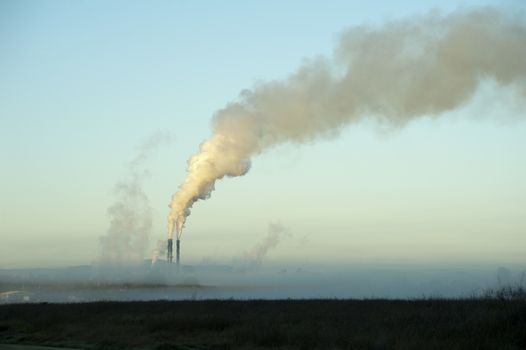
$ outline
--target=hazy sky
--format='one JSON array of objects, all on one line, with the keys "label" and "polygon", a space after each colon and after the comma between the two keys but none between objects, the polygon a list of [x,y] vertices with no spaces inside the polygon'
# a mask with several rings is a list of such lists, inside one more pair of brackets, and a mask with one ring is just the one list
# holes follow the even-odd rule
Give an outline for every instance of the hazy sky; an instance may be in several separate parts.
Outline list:
[{"label": "hazy sky", "polygon": [[[173,133],[175,142],[161,147],[147,165],[151,175],[144,184],[153,212],[152,242],[166,237],[166,219],[170,198],[184,178],[187,158],[198,150],[199,143],[210,134],[210,119],[213,113],[257,82],[283,78],[300,66],[302,59],[331,54],[340,33],[353,25],[383,22],[436,9],[446,13],[460,7],[491,4],[525,10],[522,1],[437,1],[269,1],[252,2],[156,1],[1,1],[0,10],[0,267],[91,263],[99,253],[99,239],[109,227],[107,209],[113,202],[113,184],[127,176],[126,163],[137,155],[137,146],[157,130]],[[469,104],[438,119],[422,119],[401,130],[384,130],[375,124],[356,124],[344,130],[339,137],[303,146],[281,146],[255,158],[250,172],[242,178],[220,180],[210,201],[196,203],[183,236],[183,255],[188,263],[209,259],[224,262],[245,252],[265,235],[270,222],[279,222],[291,234],[271,254],[272,259],[345,263],[526,263],[526,121],[511,89],[500,89],[488,81]]]}]

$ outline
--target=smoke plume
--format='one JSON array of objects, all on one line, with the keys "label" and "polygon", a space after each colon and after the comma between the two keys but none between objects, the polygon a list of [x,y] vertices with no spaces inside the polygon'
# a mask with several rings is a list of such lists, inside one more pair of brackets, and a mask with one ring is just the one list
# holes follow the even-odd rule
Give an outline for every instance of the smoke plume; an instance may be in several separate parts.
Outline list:
[{"label": "smoke plume", "polygon": [[158,240],[156,245],[153,251],[151,265],[154,266],[159,258],[161,256],[165,254],[166,252],[166,241],[164,240]]},{"label": "smoke plume", "polygon": [[263,240],[255,245],[246,253],[245,252],[244,260],[249,266],[254,268],[260,266],[263,260],[269,251],[277,246],[285,233],[285,229],[282,225],[278,224],[269,224],[268,233]]},{"label": "smoke plume", "polygon": [[198,200],[209,198],[217,180],[226,176],[233,177],[245,175],[250,168],[251,158],[273,146],[288,142],[299,143],[337,134],[342,127],[370,117],[389,126],[400,127],[417,118],[428,116],[434,117],[463,105],[473,96],[481,82],[490,79],[502,86],[517,87],[522,99],[526,94],[526,28],[524,16],[506,13],[496,9],[484,8],[453,12],[445,16],[434,12],[418,17],[392,22],[379,27],[363,26],[350,29],[343,34],[332,58],[320,58],[307,62],[285,80],[262,83],[249,90],[243,90],[238,99],[217,112],[213,119],[213,134],[201,144],[199,152],[189,159],[186,179],[172,198],[168,220],[168,233],[172,238],[174,229],[179,237],[193,204]]},{"label": "smoke plume", "polygon": [[156,132],[149,137],[138,149],[138,153],[128,164],[129,176],[128,180],[117,182],[114,189],[115,201],[108,209],[108,213],[110,221],[106,235],[100,238],[101,250],[100,262],[106,264],[125,264],[142,262],[148,244],[152,223],[151,209],[148,198],[143,189],[143,183],[148,175],[146,163],[158,146],[171,141],[171,137],[168,133]]}]

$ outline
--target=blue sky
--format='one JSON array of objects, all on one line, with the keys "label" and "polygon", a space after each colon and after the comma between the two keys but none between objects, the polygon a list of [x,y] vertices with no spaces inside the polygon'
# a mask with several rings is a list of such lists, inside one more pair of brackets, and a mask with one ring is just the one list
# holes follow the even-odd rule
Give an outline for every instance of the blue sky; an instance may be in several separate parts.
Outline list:
[{"label": "blue sky", "polygon": [[[0,266],[11,266],[89,263],[98,255],[98,239],[108,228],[106,209],[113,202],[111,190],[116,181],[126,177],[126,162],[134,157],[137,145],[158,129],[173,133],[176,142],[159,150],[149,163],[150,177],[145,185],[155,217],[152,240],[165,237],[167,204],[184,177],[186,160],[210,132],[209,120],[215,111],[257,82],[287,77],[307,58],[331,55],[339,34],[350,26],[384,21],[438,9],[446,13],[457,8],[491,4],[520,8],[520,1],[398,1],[386,2],[312,1],[218,2],[60,1],[3,1],[0,5],[0,158],[2,166],[0,209]],[[244,252],[265,234],[269,222],[281,222],[293,236],[272,253],[275,259],[304,259],[350,263],[355,262],[524,263],[526,220],[522,212],[526,205],[526,124],[521,122],[511,92],[488,87],[468,105],[437,120],[421,120],[404,129],[385,133],[373,125],[357,125],[345,130],[339,138],[299,147],[286,145],[255,158],[253,168],[246,177],[220,181],[210,201],[197,203],[184,234],[185,254],[191,262],[205,257],[225,261]]]}]

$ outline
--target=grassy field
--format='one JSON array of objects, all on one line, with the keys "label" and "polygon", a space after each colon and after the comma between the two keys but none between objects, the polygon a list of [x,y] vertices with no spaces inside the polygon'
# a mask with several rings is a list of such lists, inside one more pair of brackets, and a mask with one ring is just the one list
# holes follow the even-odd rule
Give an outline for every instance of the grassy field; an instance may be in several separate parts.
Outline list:
[{"label": "grassy field", "polygon": [[481,299],[452,300],[432,299],[407,301],[403,300],[316,300],[238,301],[232,300],[129,302],[105,302],[70,304],[21,304],[0,306],[0,343],[12,343],[72,347],[87,349],[518,349],[526,349],[526,300]]}]

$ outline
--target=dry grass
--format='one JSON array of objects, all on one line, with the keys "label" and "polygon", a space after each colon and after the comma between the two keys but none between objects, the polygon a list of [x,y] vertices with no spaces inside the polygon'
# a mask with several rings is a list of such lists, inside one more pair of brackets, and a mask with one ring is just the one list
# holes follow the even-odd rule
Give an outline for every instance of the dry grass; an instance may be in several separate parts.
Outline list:
[{"label": "dry grass", "polygon": [[128,302],[106,302],[71,304],[25,304],[0,306],[0,343],[23,343],[39,345],[67,346],[89,349],[511,349],[526,349],[526,294],[492,293],[483,297],[460,300],[428,299],[416,300],[313,300],[239,301],[231,300]]}]

